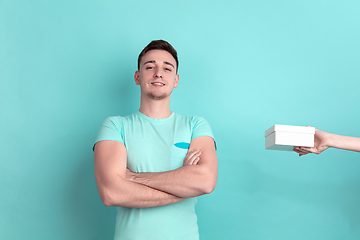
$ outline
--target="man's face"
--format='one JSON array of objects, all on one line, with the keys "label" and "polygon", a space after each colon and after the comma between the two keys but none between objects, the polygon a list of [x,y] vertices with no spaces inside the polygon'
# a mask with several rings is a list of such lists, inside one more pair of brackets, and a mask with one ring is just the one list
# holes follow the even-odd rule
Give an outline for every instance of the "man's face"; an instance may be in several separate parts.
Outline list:
[{"label": "man's face", "polygon": [[176,72],[176,62],[172,55],[168,52],[164,50],[150,50],[142,57],[139,71],[136,71],[134,76],[136,84],[141,86],[141,93],[150,98],[155,100],[159,100],[164,99],[170,97],[172,90],[178,86],[179,76]]}]

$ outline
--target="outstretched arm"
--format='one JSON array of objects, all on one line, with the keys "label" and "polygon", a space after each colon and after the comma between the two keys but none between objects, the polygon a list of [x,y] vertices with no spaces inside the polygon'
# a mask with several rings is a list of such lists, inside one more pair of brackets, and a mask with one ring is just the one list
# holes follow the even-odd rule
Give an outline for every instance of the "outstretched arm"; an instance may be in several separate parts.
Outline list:
[{"label": "outstretched arm", "polygon": [[127,153],[124,144],[116,141],[101,141],[96,143],[94,151],[95,167],[95,173],[96,181],[100,197],[106,206],[116,206],[136,208],[143,208],[161,206],[176,203],[185,200],[185,198],[181,198],[168,193],[151,188],[147,186],[130,181],[126,179],[126,165]]},{"label": "outstretched arm", "polygon": [[330,133],[326,132],[317,129],[315,130],[314,143],[314,147],[295,147],[294,150],[295,152],[299,153],[299,156],[305,155],[309,153],[314,153],[319,154],[330,147],[342,149],[347,150],[360,152],[360,138],[345,136]]},{"label": "outstretched arm", "polygon": [[165,172],[149,173],[133,173],[128,170],[127,174],[127,178],[137,183],[169,193],[182,198],[189,198],[211,193],[215,188],[217,180],[217,173],[218,165],[216,152],[213,138],[207,136],[203,136],[194,139],[191,141],[187,156],[184,160],[184,166],[174,170]]}]

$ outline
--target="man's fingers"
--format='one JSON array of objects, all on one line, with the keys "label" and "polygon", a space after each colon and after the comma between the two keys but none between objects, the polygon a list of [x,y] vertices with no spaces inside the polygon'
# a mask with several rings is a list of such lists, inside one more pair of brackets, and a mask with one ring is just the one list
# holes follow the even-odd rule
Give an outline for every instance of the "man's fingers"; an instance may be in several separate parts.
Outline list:
[{"label": "man's fingers", "polygon": [[191,159],[192,163],[195,159],[200,157],[202,153],[201,151],[197,152],[196,154],[192,155]]},{"label": "man's fingers", "polygon": [[194,150],[190,152],[189,152],[186,157],[186,158],[190,159],[194,159],[193,158],[201,155],[201,151],[199,150]]},{"label": "man's fingers", "polygon": [[188,160],[187,165],[193,165],[194,159],[189,159],[189,162]]},{"label": "man's fingers", "polygon": [[194,150],[190,151],[187,155],[184,160],[184,165],[193,165],[197,164],[197,163],[200,159],[200,157],[202,153],[200,150]]},{"label": "man's fingers", "polygon": [[201,153],[201,151],[197,149],[195,150],[190,151],[187,155],[188,158],[191,158],[200,153]]},{"label": "man's fingers", "polygon": [[200,160],[200,157],[196,157],[192,163],[191,165],[197,165]]},{"label": "man's fingers", "polygon": [[193,165],[199,164],[198,163],[200,159],[200,157],[198,157],[194,160]]}]

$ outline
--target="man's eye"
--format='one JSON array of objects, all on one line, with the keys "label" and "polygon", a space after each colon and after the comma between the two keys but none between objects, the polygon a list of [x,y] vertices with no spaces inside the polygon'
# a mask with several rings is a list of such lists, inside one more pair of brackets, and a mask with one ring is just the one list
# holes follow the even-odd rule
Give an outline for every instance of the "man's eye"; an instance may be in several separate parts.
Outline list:
[{"label": "man's eye", "polygon": [[167,68],[164,69],[167,71],[171,71],[171,69]]},{"label": "man's eye", "polygon": [[147,69],[153,69],[153,67],[149,66],[147,67],[145,68]]}]

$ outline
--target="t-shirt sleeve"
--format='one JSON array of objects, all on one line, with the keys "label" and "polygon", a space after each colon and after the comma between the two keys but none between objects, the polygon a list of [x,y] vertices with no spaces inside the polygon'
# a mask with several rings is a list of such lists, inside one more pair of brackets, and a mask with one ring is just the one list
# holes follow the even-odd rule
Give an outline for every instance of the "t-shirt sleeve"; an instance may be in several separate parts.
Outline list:
[{"label": "t-shirt sleeve", "polygon": [[117,141],[122,143],[125,144],[124,137],[124,132],[123,123],[120,117],[108,117],[102,124],[97,135],[94,145],[98,142],[104,140],[108,140]]},{"label": "t-shirt sleeve", "polygon": [[192,127],[193,125],[191,140],[192,140],[198,137],[205,136],[209,136],[213,138],[215,142],[215,139],[209,123],[203,118],[201,117],[194,117]]}]

